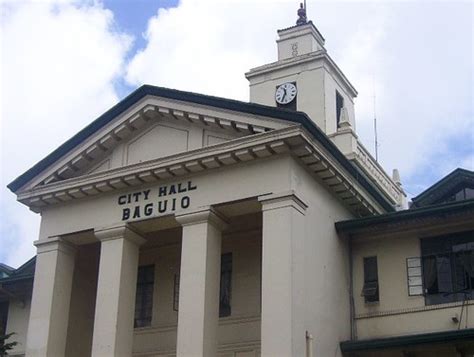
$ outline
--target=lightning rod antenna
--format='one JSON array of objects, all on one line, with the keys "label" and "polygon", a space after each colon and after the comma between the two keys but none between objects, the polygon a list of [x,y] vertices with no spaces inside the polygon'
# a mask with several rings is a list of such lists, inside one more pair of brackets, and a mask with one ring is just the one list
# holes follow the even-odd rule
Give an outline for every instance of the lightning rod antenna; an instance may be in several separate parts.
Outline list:
[{"label": "lightning rod antenna", "polygon": [[374,139],[375,153],[375,157],[377,163],[378,161],[378,145],[377,126],[376,107],[376,98],[375,79],[375,73],[373,76],[373,104],[374,124]]}]

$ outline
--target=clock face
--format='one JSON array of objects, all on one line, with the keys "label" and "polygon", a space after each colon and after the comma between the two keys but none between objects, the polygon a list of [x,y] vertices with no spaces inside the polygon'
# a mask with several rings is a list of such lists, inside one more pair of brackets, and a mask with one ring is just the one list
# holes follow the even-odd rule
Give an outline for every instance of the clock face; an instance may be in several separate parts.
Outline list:
[{"label": "clock face", "polygon": [[295,99],[297,93],[297,89],[294,83],[285,83],[277,87],[275,95],[275,99],[277,103],[282,104],[287,104],[291,102]]}]

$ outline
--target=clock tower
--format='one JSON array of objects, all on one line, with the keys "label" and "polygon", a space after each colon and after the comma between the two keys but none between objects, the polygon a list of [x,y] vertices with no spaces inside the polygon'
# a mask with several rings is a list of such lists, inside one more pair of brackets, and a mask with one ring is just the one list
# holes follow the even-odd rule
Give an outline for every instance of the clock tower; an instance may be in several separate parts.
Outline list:
[{"label": "clock tower", "polygon": [[391,198],[394,205],[401,208],[406,207],[405,197],[397,171],[391,178],[358,139],[356,132],[354,109],[354,100],[357,95],[357,91],[329,55],[324,47],[325,39],[313,23],[306,18],[306,8],[301,4],[298,10],[298,19],[295,26],[279,30],[277,42],[278,54],[278,61],[251,69],[246,75],[250,86],[250,102],[305,112],[339,149],[344,155],[378,186],[381,191]]},{"label": "clock tower", "polygon": [[[354,104],[354,99],[357,95],[356,90],[328,54],[324,46],[325,40],[314,24],[306,19],[306,10],[301,3],[298,15],[297,25],[278,31],[278,61],[252,69],[245,75],[250,83],[250,102],[281,107],[305,112],[327,135],[336,134],[343,121],[343,126],[349,124],[355,131]],[[290,85],[297,90],[293,98],[290,93],[286,94],[285,88]]]}]

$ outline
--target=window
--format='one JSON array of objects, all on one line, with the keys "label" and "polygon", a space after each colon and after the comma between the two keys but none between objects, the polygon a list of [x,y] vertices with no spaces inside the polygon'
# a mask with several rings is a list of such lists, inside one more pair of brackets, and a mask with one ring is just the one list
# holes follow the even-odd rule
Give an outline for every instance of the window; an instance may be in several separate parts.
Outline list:
[{"label": "window", "polygon": [[154,278],[154,265],[149,265],[147,266],[140,266],[138,269],[136,296],[135,315],[134,324],[135,327],[143,327],[151,325],[152,316],[153,300]]},{"label": "window", "polygon": [[[219,317],[226,317],[231,315],[231,304],[232,270],[232,253],[226,253],[221,256],[221,271],[220,282],[219,305]],[[177,273],[174,278],[173,310],[178,311],[179,303],[179,289],[180,277]]]},{"label": "window", "polygon": [[374,302],[378,302],[379,300],[378,274],[377,269],[377,256],[369,257],[364,258],[364,284],[362,292],[362,296],[364,296],[366,303]]},{"label": "window", "polygon": [[407,258],[406,265],[407,263],[407,269],[408,291],[408,295],[413,296],[422,295],[423,291],[422,280],[423,282],[422,274],[421,259],[418,257],[414,257],[412,258]]},{"label": "window", "polygon": [[231,315],[231,296],[232,274],[232,253],[226,253],[221,256],[221,269],[220,286],[219,309],[219,317],[225,317]]},{"label": "window", "polygon": [[423,284],[425,296],[425,301],[427,305],[461,301],[474,298],[474,231],[460,233],[430,238],[422,239],[421,242],[423,277]]},{"label": "window", "polygon": [[474,198],[474,188],[466,187],[460,189],[455,193],[449,196],[443,198],[437,201],[436,203],[447,203],[456,201],[460,201]]},{"label": "window", "polygon": [[336,117],[337,127],[341,126],[340,125],[340,117],[342,109],[344,106],[344,99],[340,93],[336,90]]}]

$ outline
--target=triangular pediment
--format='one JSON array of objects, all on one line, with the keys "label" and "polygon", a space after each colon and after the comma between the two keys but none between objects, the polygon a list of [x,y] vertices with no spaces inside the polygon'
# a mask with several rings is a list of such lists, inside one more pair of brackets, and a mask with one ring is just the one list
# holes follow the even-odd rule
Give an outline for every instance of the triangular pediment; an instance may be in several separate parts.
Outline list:
[{"label": "triangular pediment", "polygon": [[424,191],[412,199],[412,208],[424,207],[426,206],[454,201],[459,201],[474,198],[474,172],[464,169],[458,168]]},{"label": "triangular pediment", "polygon": [[122,189],[167,179],[283,154],[290,154],[320,180],[352,210],[361,215],[393,210],[392,204],[373,185],[340,151],[305,113],[156,87],[143,86],[108,111],[29,170],[8,185],[20,201],[36,212],[40,212],[44,207]]},{"label": "triangular pediment", "polygon": [[289,126],[294,123],[276,119],[261,109],[273,109],[252,104],[149,86],[144,86],[118,104],[9,185],[13,192],[30,190],[60,181],[73,179],[126,166],[132,165],[214,145],[242,137]]}]

